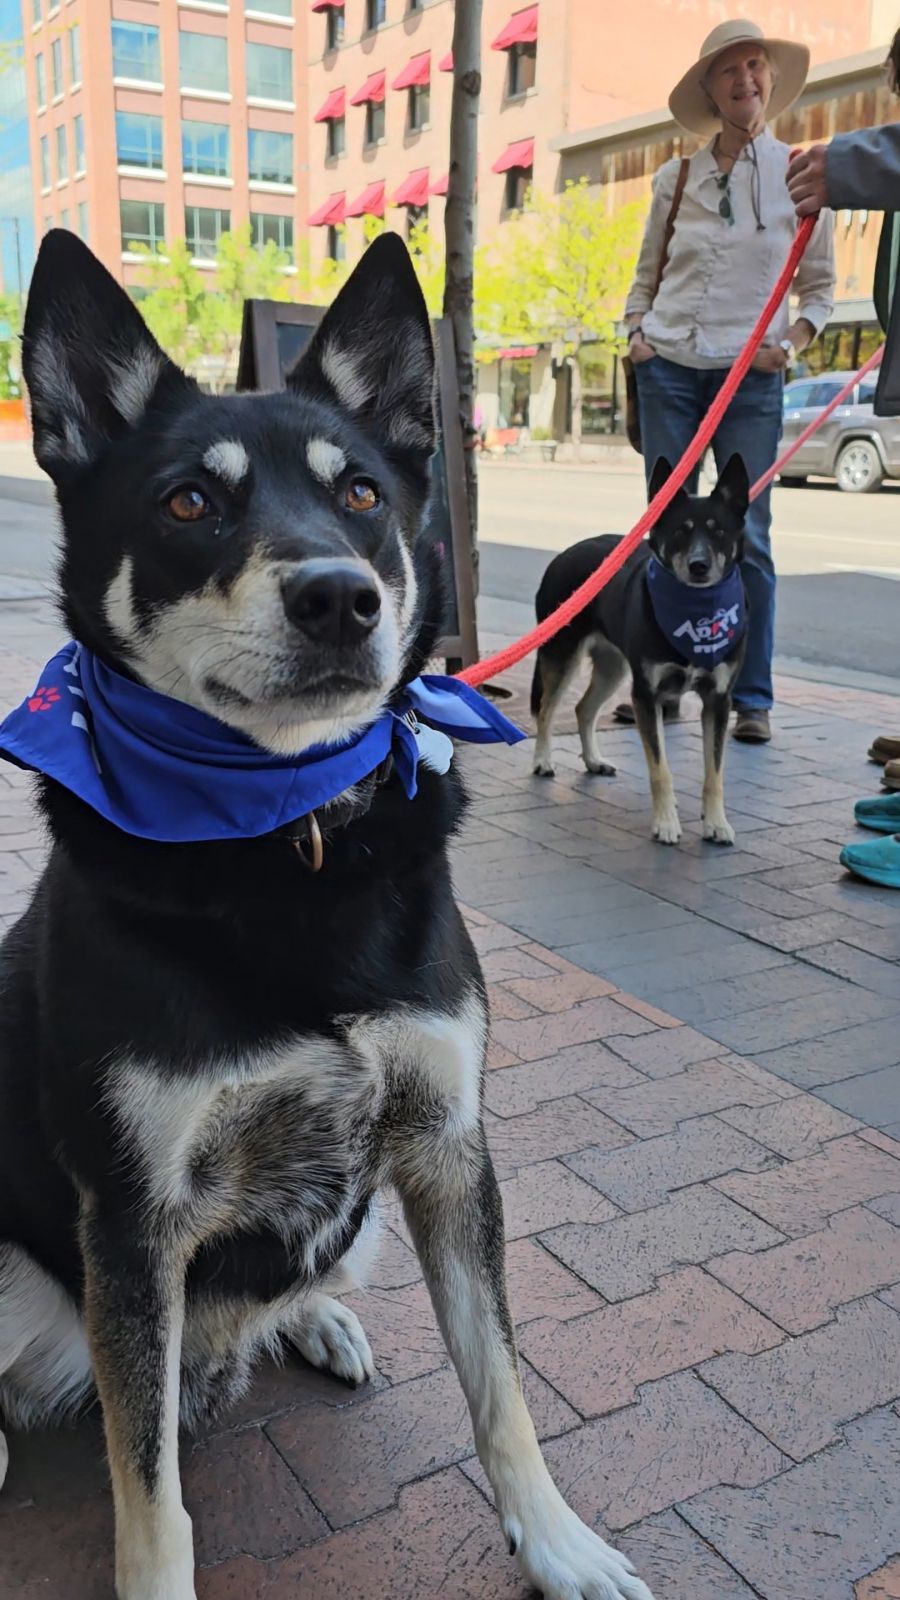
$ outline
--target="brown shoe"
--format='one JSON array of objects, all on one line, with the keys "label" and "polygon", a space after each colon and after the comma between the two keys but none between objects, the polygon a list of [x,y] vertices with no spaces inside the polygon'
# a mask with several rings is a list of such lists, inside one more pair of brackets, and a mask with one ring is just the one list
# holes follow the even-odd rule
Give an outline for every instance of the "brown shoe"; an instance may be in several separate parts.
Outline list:
[{"label": "brown shoe", "polygon": [[738,710],[733,736],[737,741],[757,744],[769,742],[771,738],[770,713],[766,710],[757,710]]},{"label": "brown shoe", "polygon": [[885,763],[882,781],[883,787],[893,791],[900,791],[900,759],[892,759]]},{"label": "brown shoe", "polygon": [[[628,701],[620,704],[614,709],[613,717],[619,723],[631,726],[636,722],[632,703]],[[680,700],[663,702],[663,721],[669,723],[680,720],[681,711]]]},{"label": "brown shoe", "polygon": [[874,740],[868,752],[868,759],[877,764],[884,766],[886,762],[900,758],[900,736],[879,735]]}]

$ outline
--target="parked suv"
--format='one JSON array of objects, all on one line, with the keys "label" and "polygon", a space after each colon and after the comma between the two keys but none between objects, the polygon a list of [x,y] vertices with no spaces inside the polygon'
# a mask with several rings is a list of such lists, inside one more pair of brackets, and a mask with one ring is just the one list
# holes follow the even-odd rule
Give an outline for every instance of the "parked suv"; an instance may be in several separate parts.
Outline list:
[{"label": "parked suv", "polygon": [[[878,372],[862,378],[844,404],[838,407],[792,458],[778,479],[787,486],[804,485],[809,475],[833,477],[845,492],[864,493],[878,490],[885,478],[900,477],[900,418],[875,417],[872,408]],[[851,371],[795,379],[786,385],[784,396],[784,428],[779,454],[795,439],[851,378]]]}]

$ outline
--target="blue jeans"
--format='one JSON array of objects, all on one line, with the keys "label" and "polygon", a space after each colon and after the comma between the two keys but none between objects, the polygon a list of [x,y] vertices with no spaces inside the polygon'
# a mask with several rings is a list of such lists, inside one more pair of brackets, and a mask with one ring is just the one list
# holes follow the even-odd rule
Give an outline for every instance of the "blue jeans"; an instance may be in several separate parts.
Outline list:
[{"label": "blue jeans", "polygon": [[[659,355],[635,366],[644,457],[648,482],[656,460],[664,455],[673,467],[683,454],[727,376],[727,369],[702,370],[680,365]],[[775,598],[776,579],[770,544],[770,487],[750,505],[745,524],[745,550],[742,573],[749,600],[749,627],[746,657],[733,695],[738,709],[769,709],[773,703],[771,667],[774,644]],[[712,441],[719,471],[734,452],[743,456],[752,485],[776,460],[783,419],[783,374],[751,371],[745,376]],[[685,487],[696,494],[698,473],[696,468]]]}]

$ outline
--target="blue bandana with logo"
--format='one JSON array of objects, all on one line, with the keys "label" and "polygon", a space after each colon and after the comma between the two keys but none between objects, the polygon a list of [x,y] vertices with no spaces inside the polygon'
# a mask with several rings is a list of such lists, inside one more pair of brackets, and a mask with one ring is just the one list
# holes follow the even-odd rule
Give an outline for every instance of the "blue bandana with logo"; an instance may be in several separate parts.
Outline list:
[{"label": "blue bandana with logo", "polygon": [[647,567],[648,591],[655,620],[665,638],[683,660],[692,666],[710,669],[731,654],[742,638],[747,626],[746,599],[740,569],[736,566],[716,585],[697,587],[685,584],[651,554]]},{"label": "blue bandana with logo", "polygon": [[85,648],[70,642],[47,663],[33,691],[0,725],[0,757],[53,778],[126,833],[161,843],[261,837],[323,806],[377,770],[389,754],[408,799],[416,796],[418,762],[445,773],[452,757],[451,737],[475,743],[516,742],[526,737],[484,697],[452,677],[421,676],[405,686],[394,707],[383,712],[370,726],[340,746],[315,746],[298,756],[278,757],[259,748],[247,736],[203,712],[123,677]]}]

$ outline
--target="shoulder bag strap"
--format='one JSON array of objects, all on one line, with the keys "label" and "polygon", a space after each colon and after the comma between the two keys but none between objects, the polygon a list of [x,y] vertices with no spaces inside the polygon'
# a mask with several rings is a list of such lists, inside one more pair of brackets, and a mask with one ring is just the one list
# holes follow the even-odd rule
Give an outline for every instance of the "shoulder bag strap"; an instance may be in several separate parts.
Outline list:
[{"label": "shoulder bag strap", "polygon": [[654,301],[659,290],[667,262],[676,219],[681,202],[689,171],[690,158],[682,158],[672,202],[666,222],[663,244],[653,296]]}]

